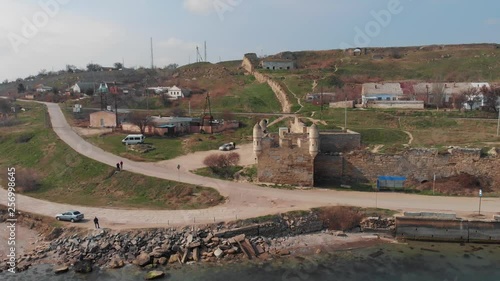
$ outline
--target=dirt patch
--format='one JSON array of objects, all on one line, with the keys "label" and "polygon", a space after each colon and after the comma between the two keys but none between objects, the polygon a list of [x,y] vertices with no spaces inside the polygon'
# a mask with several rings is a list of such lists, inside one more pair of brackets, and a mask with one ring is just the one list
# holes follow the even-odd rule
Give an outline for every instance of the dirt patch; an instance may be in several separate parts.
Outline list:
[{"label": "dirt patch", "polygon": [[[486,192],[491,192],[491,187],[487,180],[479,177],[474,176],[469,174],[461,173],[461,174],[453,176],[446,178],[436,179],[435,186],[435,192],[447,195],[472,196],[477,196],[479,188]],[[416,187],[417,190],[433,190],[433,182],[429,181],[421,184]]]},{"label": "dirt patch", "polygon": [[112,129],[110,128],[88,128],[76,127],[72,127],[72,128],[78,135],[83,136],[93,136],[105,134],[108,134],[112,132]]}]

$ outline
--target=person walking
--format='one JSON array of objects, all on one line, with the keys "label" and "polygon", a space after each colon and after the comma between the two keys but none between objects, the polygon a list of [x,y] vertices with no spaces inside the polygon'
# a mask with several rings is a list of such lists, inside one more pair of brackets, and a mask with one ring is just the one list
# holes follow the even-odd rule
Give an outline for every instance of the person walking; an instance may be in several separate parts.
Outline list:
[{"label": "person walking", "polygon": [[123,161],[120,161],[120,170],[123,170]]},{"label": "person walking", "polygon": [[97,217],[95,217],[93,221],[94,221],[95,227],[96,228],[100,228],[99,221]]},{"label": "person walking", "polygon": [[120,171],[120,163],[117,163],[116,165],[117,171]]}]

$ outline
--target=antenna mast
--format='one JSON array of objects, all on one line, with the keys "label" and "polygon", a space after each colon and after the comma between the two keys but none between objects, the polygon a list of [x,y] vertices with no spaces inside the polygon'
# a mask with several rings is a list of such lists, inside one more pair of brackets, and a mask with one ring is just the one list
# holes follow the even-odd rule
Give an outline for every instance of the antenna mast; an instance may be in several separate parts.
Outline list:
[{"label": "antenna mast", "polygon": [[196,62],[203,62],[203,59],[199,51],[199,48],[200,47],[196,46],[196,51],[197,55],[196,53],[197,59],[196,57]]},{"label": "antenna mast", "polygon": [[154,69],[154,65],[153,54],[153,45],[152,36],[150,39],[151,55],[151,69]]}]

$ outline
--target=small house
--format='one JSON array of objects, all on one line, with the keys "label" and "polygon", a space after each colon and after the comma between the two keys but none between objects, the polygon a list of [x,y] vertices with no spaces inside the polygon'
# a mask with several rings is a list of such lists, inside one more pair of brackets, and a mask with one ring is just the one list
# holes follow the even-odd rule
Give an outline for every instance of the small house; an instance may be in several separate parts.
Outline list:
[{"label": "small house", "polygon": [[187,89],[180,88],[174,85],[173,87],[168,88],[168,90],[166,94],[167,95],[169,99],[179,99],[188,97],[191,93],[191,91]]},{"label": "small house", "polygon": [[110,111],[99,111],[90,114],[90,127],[95,128],[113,128],[117,127],[116,119],[116,115],[114,112]]},{"label": "small house", "polygon": [[262,60],[260,64],[263,69],[274,70],[288,70],[295,69],[295,63],[293,60],[285,59],[277,59],[267,58]]}]

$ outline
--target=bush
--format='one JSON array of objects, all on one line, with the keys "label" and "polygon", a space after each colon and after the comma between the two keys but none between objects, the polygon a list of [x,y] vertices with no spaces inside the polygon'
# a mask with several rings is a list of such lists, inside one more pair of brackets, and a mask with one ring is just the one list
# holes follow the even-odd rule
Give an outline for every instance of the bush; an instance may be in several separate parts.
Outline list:
[{"label": "bush", "polygon": [[327,207],[319,210],[319,217],[323,222],[326,227],[331,230],[340,230],[345,231],[350,230],[359,225],[364,215],[356,209],[351,207],[341,206],[335,206],[333,207]]},{"label": "bush", "polygon": [[0,121],[0,127],[9,127],[18,125],[22,123],[20,120],[16,119],[15,119],[9,118],[11,119],[8,119]]},{"label": "bush", "polygon": [[239,154],[235,152],[230,152],[232,153],[224,154],[213,154],[209,155],[204,159],[203,164],[207,166],[212,169],[215,168],[225,168],[229,166],[234,166],[238,164],[240,159],[240,155]]},{"label": "bush", "polygon": [[26,143],[30,141],[34,136],[34,134],[32,133],[25,133],[23,134],[18,136],[15,141],[17,143]]},{"label": "bush", "polygon": [[32,169],[20,169],[16,171],[16,184],[17,188],[16,189],[21,192],[30,192],[35,191],[39,189],[41,185],[40,182],[40,177],[36,171]]},{"label": "bush", "polygon": [[210,168],[214,174],[218,175],[222,177],[231,177],[235,169],[233,168],[240,162],[240,155],[235,152],[231,152],[227,154],[213,154],[209,155],[204,159],[203,164]]}]

